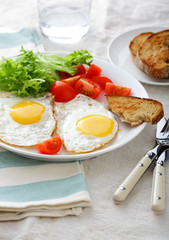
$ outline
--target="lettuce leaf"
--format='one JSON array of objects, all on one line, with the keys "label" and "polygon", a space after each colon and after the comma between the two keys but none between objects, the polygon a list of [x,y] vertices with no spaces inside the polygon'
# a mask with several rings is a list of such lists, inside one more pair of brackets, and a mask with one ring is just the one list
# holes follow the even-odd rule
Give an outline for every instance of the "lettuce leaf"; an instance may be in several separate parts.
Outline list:
[{"label": "lettuce leaf", "polygon": [[40,53],[35,53],[32,51],[21,48],[21,54],[17,55],[16,57],[7,59],[3,58],[0,62],[0,91],[8,91],[18,95],[19,97],[33,96],[35,97],[40,94],[43,95],[50,90],[51,86],[55,81],[60,79],[59,71],[66,72],[73,76],[76,70],[75,66],[79,64],[85,64],[90,65],[92,62],[92,57],[87,50],[79,50],[64,56],[54,53],[50,54]]}]

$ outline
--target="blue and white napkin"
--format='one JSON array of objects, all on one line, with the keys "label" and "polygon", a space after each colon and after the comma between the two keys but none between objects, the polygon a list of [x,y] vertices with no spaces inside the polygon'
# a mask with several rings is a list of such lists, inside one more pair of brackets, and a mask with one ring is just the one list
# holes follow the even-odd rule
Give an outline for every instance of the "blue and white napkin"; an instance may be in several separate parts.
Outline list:
[{"label": "blue and white napkin", "polygon": [[[82,164],[80,161],[76,161],[67,163],[46,162],[27,158],[13,153],[0,148],[0,221],[18,220],[29,216],[52,217],[59,217],[69,215],[79,215],[83,212],[83,208],[86,207],[91,206],[91,201],[84,174]],[[44,51],[41,40],[37,31],[24,28],[17,32],[4,33],[0,32],[0,57],[4,56],[7,57],[14,56],[18,53],[22,45],[25,49],[31,49],[35,51]]]},{"label": "blue and white napkin", "polygon": [[15,32],[8,29],[7,30],[11,32],[5,32],[3,31],[5,30],[0,28],[0,59],[3,55],[3,57],[11,57],[16,55],[20,53],[21,46],[28,50],[32,50],[36,52],[39,51],[44,51],[44,48],[39,34],[37,30],[35,29],[31,29],[31,30],[27,28],[20,29],[19,31]]},{"label": "blue and white napkin", "polygon": [[7,151],[2,151],[1,148],[0,157],[0,221],[17,220],[30,216],[53,217],[59,217],[69,215],[80,215],[82,212],[84,207],[90,206],[90,198],[85,179],[82,165],[80,161],[76,161],[68,163],[63,163],[47,162],[26,158]]}]

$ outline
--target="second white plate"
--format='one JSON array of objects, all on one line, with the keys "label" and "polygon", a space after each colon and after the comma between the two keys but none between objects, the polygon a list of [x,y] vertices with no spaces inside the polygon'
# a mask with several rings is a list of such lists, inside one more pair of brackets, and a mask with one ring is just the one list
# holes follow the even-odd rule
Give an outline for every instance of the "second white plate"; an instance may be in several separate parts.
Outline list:
[{"label": "second white plate", "polygon": [[133,61],[129,50],[129,45],[131,40],[136,36],[141,33],[150,31],[155,33],[156,32],[161,31],[165,29],[167,29],[167,27],[143,27],[145,28],[140,28],[131,30],[124,33],[120,35],[112,41],[111,42],[108,49],[108,56],[110,60],[112,63],[121,67],[132,75],[138,80],[143,83],[145,83],[151,85],[169,85],[169,79],[156,79],[147,75],[138,68]]}]

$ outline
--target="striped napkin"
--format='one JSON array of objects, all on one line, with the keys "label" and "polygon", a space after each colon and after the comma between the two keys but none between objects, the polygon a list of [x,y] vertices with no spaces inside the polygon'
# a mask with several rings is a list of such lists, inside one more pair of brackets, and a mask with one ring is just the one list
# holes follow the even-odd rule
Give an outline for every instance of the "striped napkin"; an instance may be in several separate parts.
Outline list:
[{"label": "striped napkin", "polygon": [[[85,207],[91,206],[91,201],[86,182],[81,161],[77,161],[64,163],[48,162],[31,159],[12,153],[0,148],[0,221],[18,220],[29,216],[52,217],[59,217],[69,215],[80,215]],[[31,30],[24,28],[17,32],[0,32],[0,57],[4,56],[7,57],[14,56],[20,52],[21,45],[26,49],[31,49],[35,51],[44,51],[43,46],[37,30]]]},{"label": "striped napkin", "polygon": [[11,57],[16,55],[20,53],[21,46],[28,50],[32,50],[36,52],[39,51],[44,51],[44,48],[39,34],[37,30],[35,29],[31,29],[31,30],[27,28],[20,29],[19,31],[15,32],[14,32],[9,29],[5,29],[9,32],[4,32],[4,29],[1,29],[0,27],[0,57]]}]

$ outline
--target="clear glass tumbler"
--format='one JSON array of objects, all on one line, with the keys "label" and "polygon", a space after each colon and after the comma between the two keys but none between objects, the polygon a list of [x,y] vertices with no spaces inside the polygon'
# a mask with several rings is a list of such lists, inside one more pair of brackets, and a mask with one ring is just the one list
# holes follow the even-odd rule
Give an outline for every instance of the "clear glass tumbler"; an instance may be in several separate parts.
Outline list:
[{"label": "clear glass tumbler", "polygon": [[51,40],[55,42],[62,43],[72,43],[78,41],[86,35],[89,29],[90,22],[90,18],[91,0],[38,0],[39,22],[40,27],[42,34]]}]

